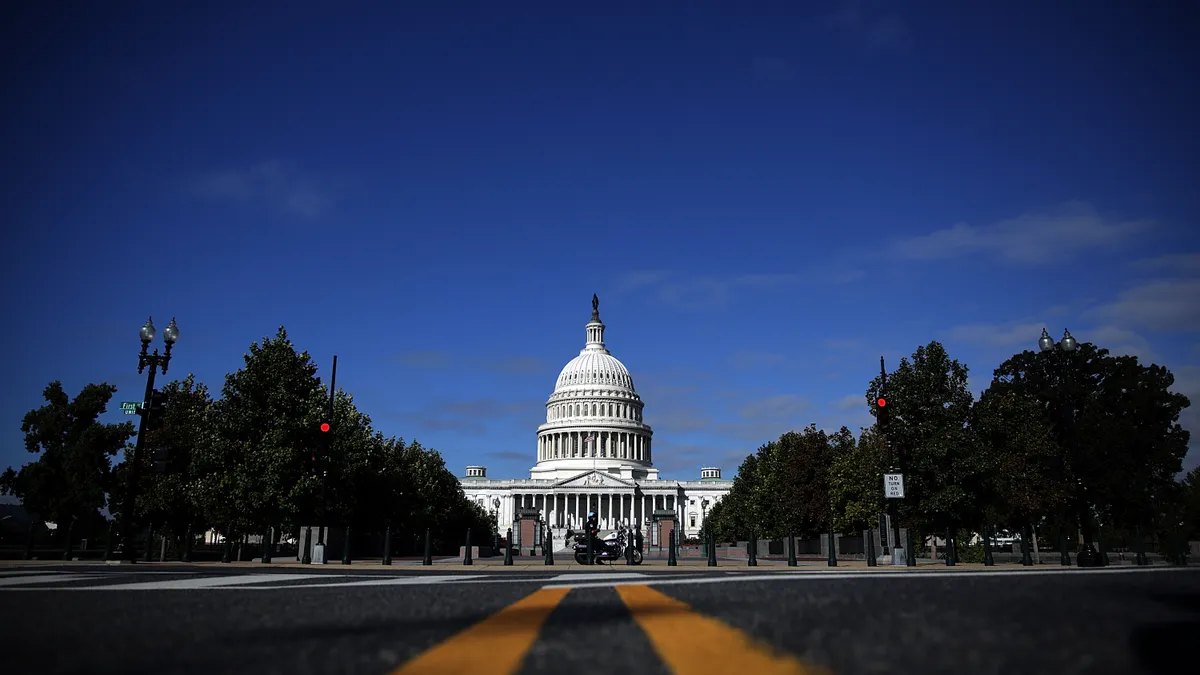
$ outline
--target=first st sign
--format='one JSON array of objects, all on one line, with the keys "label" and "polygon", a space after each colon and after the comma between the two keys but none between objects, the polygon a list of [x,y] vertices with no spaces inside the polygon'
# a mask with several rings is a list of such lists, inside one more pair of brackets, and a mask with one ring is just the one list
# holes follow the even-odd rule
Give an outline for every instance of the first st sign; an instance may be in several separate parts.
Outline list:
[{"label": "first st sign", "polygon": [[898,499],[904,498],[904,489],[903,474],[884,474],[885,498]]},{"label": "first st sign", "polygon": [[127,415],[137,414],[137,411],[143,406],[142,402],[132,401],[121,402],[121,410]]}]

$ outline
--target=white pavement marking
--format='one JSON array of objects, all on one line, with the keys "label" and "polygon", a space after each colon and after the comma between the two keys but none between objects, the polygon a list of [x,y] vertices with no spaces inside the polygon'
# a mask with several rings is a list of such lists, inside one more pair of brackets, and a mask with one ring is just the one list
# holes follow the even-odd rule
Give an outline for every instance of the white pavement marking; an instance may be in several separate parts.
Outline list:
[{"label": "white pavement marking", "polygon": [[318,574],[294,574],[278,573],[273,574],[235,575],[201,578],[195,578],[148,582],[142,582],[73,588],[69,590],[158,590],[201,589],[262,583],[273,581],[287,581],[326,577],[330,575]]},{"label": "white pavement marking", "polygon": [[1149,573],[1172,571],[1200,571],[1200,568],[1181,568],[1177,567],[1133,568],[1112,568],[1090,569],[1064,568],[1052,570],[1027,570],[970,571],[930,570],[912,573],[894,572],[843,572],[839,573],[812,571],[782,572],[719,577],[679,578],[661,580],[650,578],[639,580],[600,582],[596,583],[550,584],[542,588],[604,588],[622,585],[679,585],[736,583],[762,581],[788,581],[838,579],[881,579],[885,578],[906,579],[963,577],[1030,576]]},{"label": "white pavement marking", "polygon": [[45,575],[58,574],[62,573],[57,571],[37,570],[16,570],[14,571],[6,571],[0,572],[0,578],[14,576],[37,575]]},{"label": "white pavement marking", "polygon": [[640,573],[568,573],[558,575],[552,578],[551,581],[569,581],[602,580],[611,579],[615,580],[634,579],[639,579],[644,578],[648,575]]},{"label": "white pavement marking", "polygon": [[[479,578],[480,575],[465,576],[457,575],[448,576],[388,577],[364,581],[277,586],[261,586],[253,587],[253,590],[286,589],[303,589],[336,587],[340,588],[351,587],[377,586],[430,585],[456,582]],[[235,590],[251,590],[245,588]]]},{"label": "white pavement marking", "polygon": [[26,576],[8,577],[0,579],[0,587],[7,587],[23,585],[47,583],[58,583],[93,579],[97,577],[93,575],[85,575],[63,574],[56,575],[50,574],[37,574]]}]

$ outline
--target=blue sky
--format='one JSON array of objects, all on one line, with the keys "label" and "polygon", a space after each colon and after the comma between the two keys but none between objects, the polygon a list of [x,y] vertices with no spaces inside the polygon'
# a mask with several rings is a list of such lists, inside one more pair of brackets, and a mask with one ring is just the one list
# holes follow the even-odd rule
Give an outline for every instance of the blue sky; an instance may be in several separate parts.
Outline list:
[{"label": "blue sky", "polygon": [[592,292],[599,293],[609,348],[631,369],[655,434],[655,459],[666,477],[698,477],[700,465],[721,465],[729,476],[746,453],[790,428],[868,424],[864,389],[883,353],[890,363],[935,338],[970,366],[977,393],[1003,358],[1035,344],[1042,326],[1167,365],[1196,404],[1184,423],[1200,433],[1200,162],[1196,30],[1180,9],[1031,2],[981,8],[955,3],[617,3],[569,9],[561,3],[437,3],[439,10],[400,9],[385,3],[209,3],[191,10],[146,3],[79,3],[69,12],[24,2],[4,24],[6,110],[0,212],[11,238],[2,253],[10,363],[1,400],[0,466],[28,461],[18,426],[48,381],[60,378],[72,393],[91,380],[118,385],[117,401],[138,398],[136,331],[150,314],[161,328],[175,315],[182,333],[169,376],[195,374],[217,391],[251,342],[284,326],[327,374],[332,355],[340,357],[338,379],[382,430],[437,447],[455,470],[479,462],[495,477],[521,477],[535,460],[535,432],[558,371],[583,345]]}]

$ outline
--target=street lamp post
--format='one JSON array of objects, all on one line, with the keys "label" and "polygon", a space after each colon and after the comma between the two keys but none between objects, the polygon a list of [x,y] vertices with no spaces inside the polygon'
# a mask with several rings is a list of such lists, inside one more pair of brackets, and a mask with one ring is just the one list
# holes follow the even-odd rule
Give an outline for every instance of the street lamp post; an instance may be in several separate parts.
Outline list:
[{"label": "street lamp post", "polygon": [[149,317],[147,323],[140,328],[141,350],[139,354],[138,374],[149,368],[143,402],[141,419],[133,453],[130,464],[125,496],[121,512],[121,560],[132,563],[136,561],[136,540],[133,531],[136,526],[135,513],[140,463],[145,441],[145,433],[149,427],[151,412],[151,402],[154,392],[155,379],[159,368],[166,374],[173,346],[178,338],[178,330],[174,317],[163,331],[164,353],[160,355],[157,348],[152,353],[148,353],[148,349],[157,332]]},{"label": "street lamp post", "polygon": [[[1061,417],[1059,421],[1060,437],[1067,446],[1071,460],[1078,460],[1078,447],[1074,433],[1075,406],[1070,390],[1066,383],[1066,370],[1070,365],[1058,365],[1051,361],[1058,385],[1061,408]],[[1084,541],[1076,557],[1077,565],[1081,567],[1100,566],[1100,559],[1093,545],[1093,534],[1090,519],[1086,511],[1086,490],[1081,481],[1077,480],[1075,489],[1080,532]],[[1041,352],[1048,355],[1057,352],[1069,354],[1077,350],[1078,344],[1068,330],[1064,330],[1063,338],[1056,343],[1050,336],[1047,330],[1043,329],[1038,345]]]}]

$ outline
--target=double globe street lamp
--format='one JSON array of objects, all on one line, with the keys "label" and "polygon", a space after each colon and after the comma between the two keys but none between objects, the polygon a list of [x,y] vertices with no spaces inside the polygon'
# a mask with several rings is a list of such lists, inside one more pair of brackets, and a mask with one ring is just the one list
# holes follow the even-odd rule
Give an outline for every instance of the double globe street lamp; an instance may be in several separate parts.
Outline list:
[{"label": "double globe street lamp", "polygon": [[[1074,419],[1075,411],[1070,389],[1066,384],[1066,374],[1071,365],[1064,360],[1062,364],[1051,362],[1058,382],[1061,417],[1059,421],[1060,437],[1066,445],[1074,466],[1078,467],[1078,447],[1074,433]],[[1101,565],[1100,558],[1093,546],[1092,537],[1092,530],[1086,507],[1086,501],[1082,484],[1076,483],[1076,494],[1080,532],[1084,541],[1077,557],[1077,566],[1082,567],[1092,567]],[[1078,349],[1078,343],[1068,330],[1064,330],[1064,336],[1056,343],[1044,328],[1037,344],[1042,353],[1049,356],[1057,352],[1069,354]],[[1065,565],[1070,563],[1065,550],[1065,537],[1062,555]]]},{"label": "double globe street lamp", "polygon": [[129,470],[125,496],[121,511],[121,561],[136,562],[136,539],[133,535],[133,531],[136,526],[135,512],[140,462],[144,451],[145,435],[150,426],[155,379],[159,368],[166,374],[173,346],[178,338],[179,333],[174,317],[163,331],[164,353],[160,355],[156,347],[152,353],[147,352],[157,333],[151,317],[140,329],[141,350],[139,354],[138,374],[149,368],[141,412],[141,418],[133,455],[129,462]]}]

